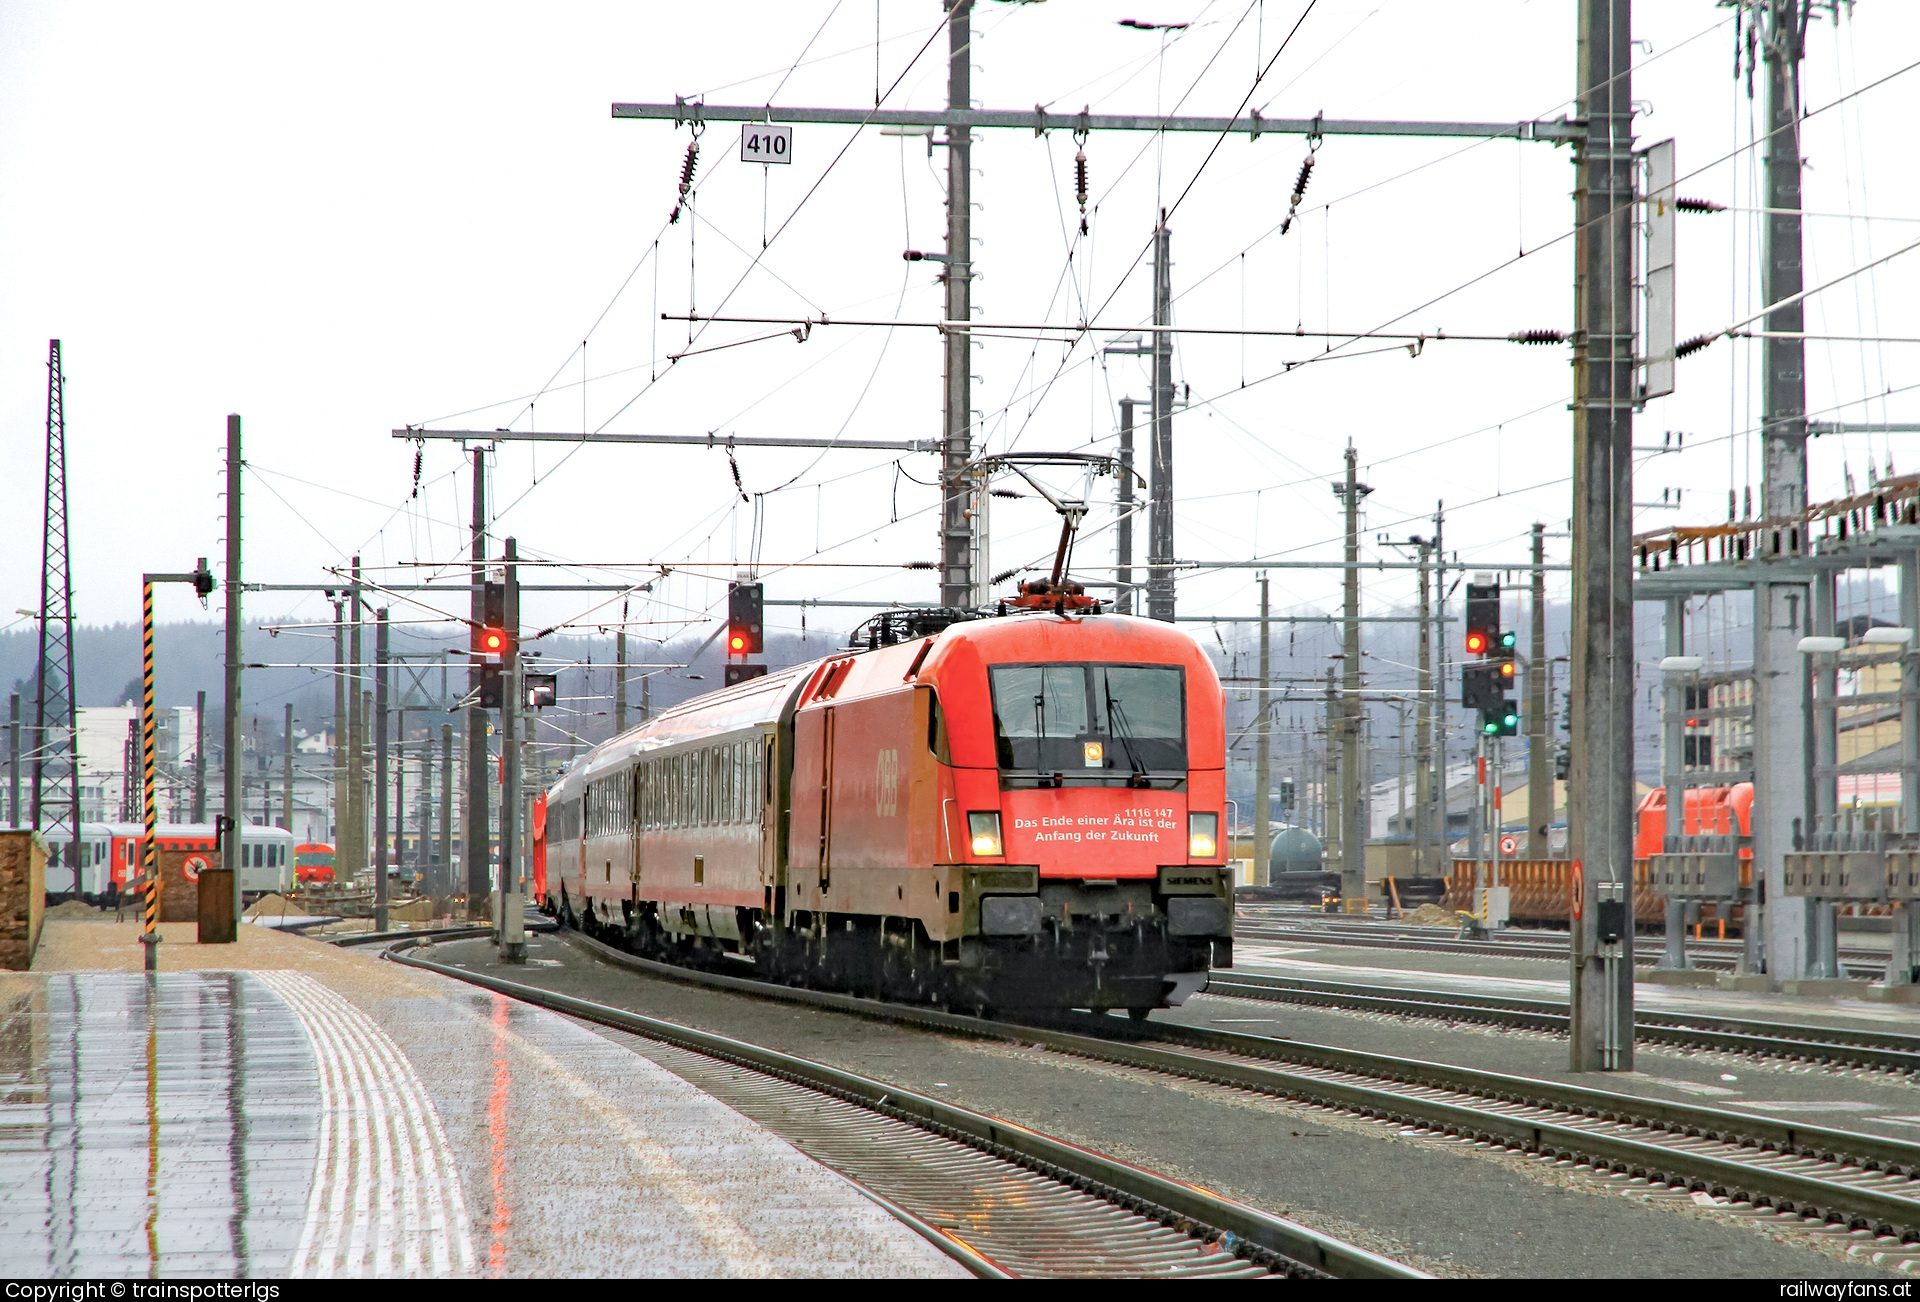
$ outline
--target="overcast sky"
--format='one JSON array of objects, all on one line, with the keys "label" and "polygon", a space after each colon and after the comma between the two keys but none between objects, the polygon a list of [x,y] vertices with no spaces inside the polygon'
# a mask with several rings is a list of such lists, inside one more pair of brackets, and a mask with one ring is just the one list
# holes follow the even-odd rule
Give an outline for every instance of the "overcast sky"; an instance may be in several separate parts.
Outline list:
[{"label": "overcast sky", "polygon": [[[935,0],[744,4],[74,5],[12,0],[0,21],[0,415],[10,472],[0,479],[0,611],[37,604],[46,340],[65,342],[76,610],[87,623],[136,618],[139,574],[220,555],[223,418],[246,419],[248,579],[314,583],[356,550],[374,567],[449,561],[464,544],[469,481],[456,445],[413,447],[388,437],[395,426],[938,438],[940,345],[931,330],[834,327],[667,362],[689,339],[662,311],[937,320],[933,268],[900,252],[941,247],[944,157],[919,138],[801,125],[791,167],[740,163],[737,127],[718,123],[703,138],[692,214],[668,225],[688,130],[609,117],[619,100],[848,106],[939,106],[945,94]],[[982,321],[1137,323],[1149,314],[1145,251],[1159,205],[1169,204],[1181,325],[1490,332],[1570,326],[1572,170],[1566,148],[1512,141],[1326,140],[1298,220],[1278,234],[1305,141],[1194,136],[1094,135],[1088,237],[1079,238],[1071,135],[994,132],[975,145],[977,308]],[[1471,560],[1519,560],[1531,521],[1565,527],[1570,445],[1567,350],[1457,341],[1309,365],[1315,341],[1183,337],[1175,366],[1192,406],[1176,420],[1179,557],[1333,557],[1339,505],[1327,488],[1351,439],[1372,487],[1366,534],[1406,535],[1445,498],[1449,541]],[[1252,95],[1264,115],[1498,120],[1561,116],[1574,90],[1574,0],[1320,0]],[[1305,7],[1304,0],[1164,0],[1119,4],[981,5],[974,96],[986,107],[1225,114],[1239,105]],[[585,564],[705,563],[716,581],[751,554],[753,523],[724,454],[698,449],[504,447],[492,489],[524,553]],[[935,598],[934,575],[885,568],[936,556],[932,456],[754,451],[738,455],[740,484],[763,503],[768,595]],[[1751,209],[1760,160],[1746,145],[1757,106],[1734,79],[1732,13],[1705,0],[1639,5],[1636,136],[1677,139],[1684,193]],[[1920,72],[1818,113],[1806,125],[1809,284],[1920,240],[1910,135]],[[1101,355],[1105,335],[1075,346],[996,338],[977,347],[975,399],[989,450],[1111,447],[1119,397],[1148,394],[1140,361]],[[1757,482],[1753,343],[1720,343],[1680,365],[1679,391],[1643,413],[1640,443],[1683,430],[1692,451],[1643,465],[1637,499],[1685,488],[1681,512],[1644,512],[1640,525],[1725,518],[1727,489]],[[1757,307],[1751,211],[1682,218],[1679,271],[1681,336],[1724,327]],[[1920,59],[1920,8],[1866,0],[1848,21],[1815,24],[1805,94],[1811,110]],[[1914,343],[1810,346],[1809,407],[1850,420],[1918,420],[1916,361]],[[1915,254],[1813,299],[1809,330],[1915,338]],[[1920,449],[1901,436],[1821,440],[1814,452],[1816,498],[1875,468],[1920,469]],[[1033,500],[994,503],[992,568],[1050,557],[1056,522]],[[722,602],[721,583],[678,572],[629,617],[669,636]],[[1184,579],[1182,613],[1246,613],[1255,605],[1250,573]],[[1330,574],[1275,572],[1277,604],[1331,600]],[[529,622],[618,617],[557,598],[529,603]],[[319,598],[258,597],[249,615],[321,617]],[[1109,562],[1112,516],[1094,514],[1079,560]],[[1406,601],[1410,580],[1372,580],[1369,603]],[[1170,36],[1119,27],[1122,16],[1193,24]],[[766,331],[713,325],[700,347]]]}]

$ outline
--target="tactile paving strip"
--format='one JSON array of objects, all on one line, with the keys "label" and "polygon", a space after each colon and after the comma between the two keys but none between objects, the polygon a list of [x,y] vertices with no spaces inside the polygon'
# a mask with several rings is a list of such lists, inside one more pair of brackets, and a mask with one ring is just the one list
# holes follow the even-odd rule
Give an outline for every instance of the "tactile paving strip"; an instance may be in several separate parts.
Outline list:
[{"label": "tactile paving strip", "polygon": [[374,1020],[349,1001],[304,973],[276,971],[257,974],[290,1008],[311,1041],[320,1076],[319,1132],[304,1225],[288,1271],[294,1277],[437,1277],[474,1272],[475,1256],[458,1173],[432,1101],[401,1049]]}]

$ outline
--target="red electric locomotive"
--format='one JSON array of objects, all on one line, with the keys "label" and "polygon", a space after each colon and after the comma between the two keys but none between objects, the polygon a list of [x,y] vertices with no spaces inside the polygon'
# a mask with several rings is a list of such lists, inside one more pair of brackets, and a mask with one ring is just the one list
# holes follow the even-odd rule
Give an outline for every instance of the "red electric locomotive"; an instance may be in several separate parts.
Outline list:
[{"label": "red electric locomotive", "polygon": [[545,795],[537,828],[535,896],[566,923],[655,957],[710,963],[735,955],[770,977],[902,999],[991,1008],[1127,1008],[1136,1015],[1180,1002],[1204,985],[1210,964],[1231,963],[1232,894],[1222,838],[1225,804],[1223,692],[1211,663],[1192,639],[1165,623],[1073,610],[956,622],[938,631],[784,670],[692,700],[594,749]]}]

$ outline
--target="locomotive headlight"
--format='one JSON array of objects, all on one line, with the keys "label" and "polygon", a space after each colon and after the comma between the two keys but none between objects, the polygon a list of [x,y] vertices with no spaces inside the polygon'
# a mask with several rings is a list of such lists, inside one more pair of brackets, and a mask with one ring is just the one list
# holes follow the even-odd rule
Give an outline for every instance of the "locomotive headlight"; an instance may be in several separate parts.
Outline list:
[{"label": "locomotive headlight", "polygon": [[1217,850],[1218,814],[1213,812],[1200,813],[1189,813],[1189,854],[1191,858],[1208,859],[1215,857]]},{"label": "locomotive headlight", "polygon": [[998,811],[974,811],[968,813],[968,823],[971,851],[976,857],[998,857],[1004,853],[1002,840],[1000,815]]}]

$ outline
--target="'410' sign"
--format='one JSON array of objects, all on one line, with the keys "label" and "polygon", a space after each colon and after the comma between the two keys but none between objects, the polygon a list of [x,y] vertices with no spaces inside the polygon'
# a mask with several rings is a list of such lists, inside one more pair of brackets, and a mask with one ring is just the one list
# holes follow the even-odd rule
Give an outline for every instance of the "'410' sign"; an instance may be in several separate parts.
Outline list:
[{"label": "'410' sign", "polygon": [[765,164],[790,164],[792,160],[792,126],[746,123],[741,126],[740,162]]}]

